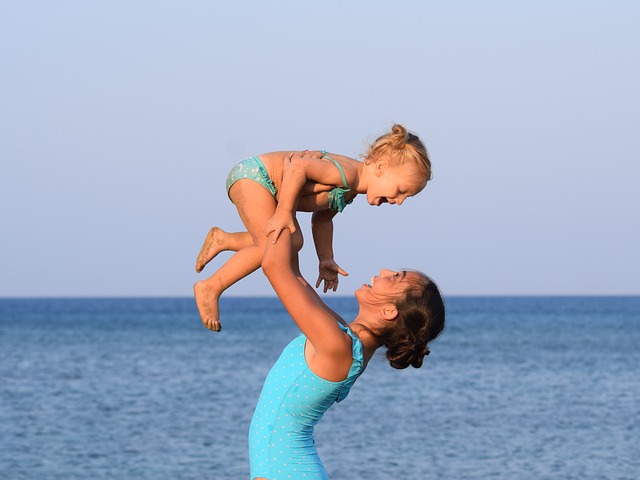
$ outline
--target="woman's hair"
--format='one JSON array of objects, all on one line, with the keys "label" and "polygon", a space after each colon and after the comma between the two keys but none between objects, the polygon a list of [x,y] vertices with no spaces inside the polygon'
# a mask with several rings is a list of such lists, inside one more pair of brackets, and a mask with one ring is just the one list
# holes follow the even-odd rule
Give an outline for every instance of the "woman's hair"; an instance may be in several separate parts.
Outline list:
[{"label": "woman's hair", "polygon": [[441,334],[445,324],[445,306],[441,295],[436,284],[424,274],[420,274],[410,281],[414,284],[407,288],[404,296],[394,303],[399,314],[391,324],[381,331],[375,334],[377,338],[387,349],[386,356],[393,368],[400,369],[406,368],[410,365],[419,369],[423,363],[424,356],[430,353],[427,344]]},{"label": "woman's hair", "polygon": [[399,124],[394,124],[391,131],[379,137],[369,148],[365,156],[365,163],[374,163],[380,158],[387,158],[391,166],[400,166],[410,162],[414,163],[425,177],[427,181],[432,178],[431,164],[427,149],[418,136],[407,131],[405,127]]}]

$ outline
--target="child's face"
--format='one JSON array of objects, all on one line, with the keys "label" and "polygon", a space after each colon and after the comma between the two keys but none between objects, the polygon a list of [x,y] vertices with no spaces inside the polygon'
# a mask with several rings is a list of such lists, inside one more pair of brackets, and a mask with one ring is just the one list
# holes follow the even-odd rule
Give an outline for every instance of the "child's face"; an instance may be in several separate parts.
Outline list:
[{"label": "child's face", "polygon": [[420,192],[426,186],[426,180],[418,168],[412,165],[396,166],[389,166],[385,161],[378,161],[374,167],[374,175],[370,181],[367,190],[367,200],[370,205],[379,206],[384,203],[401,205],[406,198],[413,196]]}]

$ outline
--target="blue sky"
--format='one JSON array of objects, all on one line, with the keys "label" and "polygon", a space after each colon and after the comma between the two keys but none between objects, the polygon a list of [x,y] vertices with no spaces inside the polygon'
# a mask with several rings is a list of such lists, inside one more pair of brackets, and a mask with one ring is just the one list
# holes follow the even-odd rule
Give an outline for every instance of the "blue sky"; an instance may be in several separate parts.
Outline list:
[{"label": "blue sky", "polygon": [[[328,1],[151,2],[24,1],[0,3],[0,238],[0,296],[51,296],[190,295],[195,280],[194,261],[204,235],[212,224],[236,231],[243,228],[223,186],[228,170],[242,158],[272,150],[318,148],[353,156],[363,153],[369,142],[398,121],[422,137],[432,156],[434,178],[423,192],[400,207],[370,207],[362,197],[335,219],[335,260],[352,275],[342,281],[339,294],[348,295],[382,267],[416,267],[432,276],[447,295],[640,294],[640,216],[640,161],[637,143],[640,120],[640,4],[631,1],[491,2]],[[228,295],[271,295],[261,272],[233,286]],[[308,239],[301,260],[308,279],[315,280],[316,262],[305,213],[300,219]],[[222,253],[203,274],[209,274],[229,256]]]}]

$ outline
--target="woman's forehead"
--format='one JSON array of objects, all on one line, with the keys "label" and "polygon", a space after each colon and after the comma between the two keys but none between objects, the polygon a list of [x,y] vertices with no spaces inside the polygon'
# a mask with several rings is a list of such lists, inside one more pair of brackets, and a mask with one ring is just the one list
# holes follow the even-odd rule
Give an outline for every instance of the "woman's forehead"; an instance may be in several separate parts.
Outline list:
[{"label": "woman's forehead", "polygon": [[423,282],[424,276],[419,272],[411,270],[405,270],[406,273],[403,280],[412,284],[416,284],[421,283]]}]

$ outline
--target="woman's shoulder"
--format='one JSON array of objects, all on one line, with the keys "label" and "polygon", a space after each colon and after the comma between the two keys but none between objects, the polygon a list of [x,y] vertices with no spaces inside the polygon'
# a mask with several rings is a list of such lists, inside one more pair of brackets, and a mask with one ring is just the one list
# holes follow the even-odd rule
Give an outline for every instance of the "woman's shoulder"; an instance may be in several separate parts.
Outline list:
[{"label": "woman's shoulder", "polygon": [[315,374],[326,380],[334,382],[340,382],[346,380],[349,374],[354,360],[354,347],[361,350],[361,346],[355,337],[349,334],[348,329],[344,328],[340,326],[341,335],[335,337],[329,346],[326,344],[321,346],[315,345],[311,342],[308,342],[306,356],[309,367]]}]

